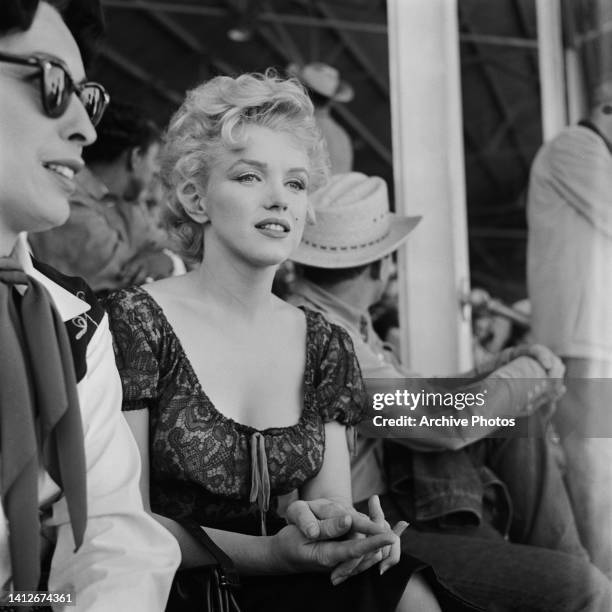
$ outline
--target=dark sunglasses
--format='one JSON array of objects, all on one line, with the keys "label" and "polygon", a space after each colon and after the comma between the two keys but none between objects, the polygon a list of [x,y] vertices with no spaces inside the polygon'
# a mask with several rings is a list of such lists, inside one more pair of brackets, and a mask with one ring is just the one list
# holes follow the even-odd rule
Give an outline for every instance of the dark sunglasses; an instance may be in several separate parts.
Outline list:
[{"label": "dark sunglasses", "polygon": [[69,106],[72,94],[76,93],[94,126],[98,124],[110,100],[109,96],[103,86],[94,82],[75,83],[64,63],[56,58],[35,55],[31,56],[23,56],[0,53],[0,62],[12,63],[27,66],[38,69],[38,76],[40,80],[41,97],[44,110],[47,115],[52,118],[57,118],[63,115]]}]

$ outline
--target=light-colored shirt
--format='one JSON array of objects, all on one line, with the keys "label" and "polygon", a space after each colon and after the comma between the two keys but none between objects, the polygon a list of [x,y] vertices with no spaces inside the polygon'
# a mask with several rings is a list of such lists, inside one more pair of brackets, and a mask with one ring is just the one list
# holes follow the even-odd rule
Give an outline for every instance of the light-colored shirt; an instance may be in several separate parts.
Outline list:
[{"label": "light-colored shirt", "polygon": [[528,286],[532,309],[532,329],[535,340],[562,356],[612,361],[612,235],[612,155],[601,135],[582,125],[568,127],[540,150],[532,166],[528,197],[527,212],[529,230],[527,255],[528,265]]},{"label": "light-colored shirt", "polygon": [[330,159],[331,173],[334,174],[346,173],[352,171],[353,167],[353,147],[351,139],[345,129],[337,123],[330,113],[329,108],[315,108],[314,118],[326,143]]},{"label": "light-colored shirt", "polygon": [[[74,612],[147,612],[164,610],[171,582],[180,560],[180,550],[173,536],[144,511],[139,489],[140,461],[137,446],[121,413],[121,385],[115,362],[107,316],[104,315],[86,349],[87,373],[77,386],[83,425],[87,475],[88,520],[83,544],[76,553],[66,502],[58,486],[44,469],[39,470],[39,505],[44,517],[42,528],[44,532],[54,534],[56,542],[52,560],[48,587],[50,591],[74,591],[76,606],[65,609]],[[19,242],[17,255],[26,273],[40,282],[47,289],[64,321],[79,317],[88,325],[96,325],[95,321],[87,316],[89,305],[35,269],[24,245]],[[11,584],[7,520],[0,504],[0,590]]]},{"label": "light-colored shirt", "polygon": [[[415,385],[415,391],[440,391],[437,387],[443,379],[425,379],[403,367],[392,351],[375,332],[370,315],[314,283],[300,278],[295,284],[289,300],[292,304],[318,310],[332,322],[344,327],[351,338],[367,386],[369,379],[402,379],[405,386]],[[507,363],[503,359],[493,364],[495,371],[485,379],[474,381],[466,380],[464,389],[474,393],[485,392],[488,399],[484,406],[466,406],[461,415],[471,423],[472,414],[493,420],[497,417],[521,417],[531,413],[538,397],[545,396],[550,389],[543,368],[532,358],[520,357]],[[496,431],[500,425],[473,427],[456,424],[439,427],[415,428],[396,428],[401,432],[397,438],[394,434],[395,429],[386,429],[386,437],[414,450],[424,452],[458,450]],[[355,502],[386,491],[382,475],[382,440],[358,436],[355,457],[351,465],[353,494]],[[436,408],[436,416],[456,416],[458,411],[452,406]],[[392,418],[406,414],[404,407],[387,407],[384,415]],[[473,372],[481,376],[484,372]]]}]

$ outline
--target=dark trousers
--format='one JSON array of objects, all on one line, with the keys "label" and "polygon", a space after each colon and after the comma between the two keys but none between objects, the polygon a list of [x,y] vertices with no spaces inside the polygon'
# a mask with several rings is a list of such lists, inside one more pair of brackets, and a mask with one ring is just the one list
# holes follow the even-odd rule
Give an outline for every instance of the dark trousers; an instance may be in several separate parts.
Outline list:
[{"label": "dark trousers", "polygon": [[564,358],[566,369],[566,381],[567,392],[559,403],[559,408],[554,416],[557,429],[560,435],[566,458],[565,476],[577,525],[582,540],[592,560],[608,577],[612,578],[612,382],[612,363],[592,359]]},{"label": "dark trousers", "polygon": [[[402,537],[402,549],[430,564],[440,579],[449,589],[486,610],[511,610],[563,612],[593,611],[608,612],[612,609],[611,585],[607,578],[591,564],[580,542],[568,497],[553,446],[544,434],[522,438],[488,438],[472,445],[469,449],[470,458],[477,465],[481,463],[491,469],[506,486],[512,503],[512,514],[508,540],[485,519],[478,525],[458,525],[442,521],[414,522]],[[407,519],[402,498],[386,494],[380,499],[389,523]]]}]

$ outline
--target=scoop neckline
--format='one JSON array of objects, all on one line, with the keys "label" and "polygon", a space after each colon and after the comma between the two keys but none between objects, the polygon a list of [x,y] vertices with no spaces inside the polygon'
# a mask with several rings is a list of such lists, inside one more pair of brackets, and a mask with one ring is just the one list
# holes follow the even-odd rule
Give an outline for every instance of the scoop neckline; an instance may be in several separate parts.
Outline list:
[{"label": "scoop neckline", "polygon": [[180,358],[194,382],[195,390],[201,399],[206,402],[216,416],[236,429],[251,434],[258,433],[271,436],[281,435],[286,432],[299,429],[303,427],[307,412],[310,413],[314,399],[314,389],[312,381],[312,356],[308,348],[314,336],[314,327],[311,319],[317,314],[301,306],[297,308],[303,312],[306,322],[305,362],[302,383],[304,389],[302,410],[297,423],[287,426],[258,429],[247,424],[241,423],[219,411],[205,391],[179,338],[158,301],[143,287],[134,288],[146,296],[160,316],[163,325],[176,345]]}]

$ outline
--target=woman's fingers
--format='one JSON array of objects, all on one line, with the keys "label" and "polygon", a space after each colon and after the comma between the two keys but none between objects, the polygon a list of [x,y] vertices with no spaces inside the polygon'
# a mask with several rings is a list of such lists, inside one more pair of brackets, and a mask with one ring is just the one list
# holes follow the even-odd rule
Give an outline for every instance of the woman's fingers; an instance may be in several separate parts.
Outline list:
[{"label": "woman's fingers", "polygon": [[[347,560],[335,567],[330,576],[332,584],[336,585],[358,572],[355,571],[362,561],[364,557],[360,556],[353,559]],[[355,534],[351,537],[354,539],[362,539],[366,537],[361,534]]]},{"label": "woman's fingers", "polygon": [[379,524],[384,524],[385,520],[384,513],[381,506],[379,497],[378,495],[374,495],[369,498],[368,503],[368,507],[370,518],[375,522]]},{"label": "woman's fingers", "polygon": [[332,568],[336,568],[339,564],[365,556],[369,554],[374,554],[386,546],[391,545],[396,537],[394,533],[390,531],[389,532],[361,538],[350,539],[341,541],[320,541],[309,544],[313,547],[311,554],[316,564],[322,567]]},{"label": "woman's fingers", "polygon": [[382,560],[382,552],[378,550],[378,552],[367,555],[356,560],[357,562],[350,565],[346,564],[342,564],[335,568],[331,575],[332,584],[337,585],[349,578],[365,571]]},{"label": "woman's fingers", "polygon": [[374,535],[383,533],[391,528],[387,525],[374,522],[371,518],[361,513],[356,512],[351,515],[352,521],[352,531],[368,535]]},{"label": "woman's fingers", "polygon": [[294,501],[288,508],[286,516],[288,523],[296,525],[305,537],[312,540],[322,540],[338,538],[347,533],[352,525],[352,519],[351,512],[338,504],[325,500],[316,500],[307,502],[302,500]]},{"label": "woman's fingers", "polygon": [[[382,528],[389,530],[390,526],[386,520],[378,495],[374,495],[368,499],[368,507],[371,520]],[[391,554],[391,547],[385,547],[381,552],[383,561]]]},{"label": "woman's fingers", "polygon": [[[375,495],[368,500],[369,521],[368,526],[374,525],[385,532],[393,536],[392,542],[381,548],[356,560],[345,562],[336,567],[332,573],[331,578],[334,585],[339,584],[351,576],[366,570],[377,563],[381,563],[381,573],[399,561],[401,550],[399,537],[408,524],[401,521],[393,530],[385,519],[379,498]],[[353,518],[355,530],[355,523],[362,520],[365,528],[368,518],[358,513]]]},{"label": "woman's fingers", "polygon": [[[390,547],[386,546],[385,547],[365,555],[344,562],[338,565],[333,571],[330,577],[333,585],[339,584],[348,578],[365,570],[377,563],[383,558],[382,551]],[[365,536],[361,534],[355,534],[351,537],[355,539],[365,539]]]},{"label": "woman's fingers", "polygon": [[400,538],[402,534],[408,526],[408,523],[404,521],[400,521],[392,530],[396,537],[394,542],[390,548],[390,552],[387,558],[383,559],[380,565],[380,575],[384,574],[388,569],[399,562],[401,553],[401,540]]},{"label": "woman's fingers", "polygon": [[381,561],[383,561],[387,559],[391,554],[392,550],[392,546],[388,546],[381,550]]}]

